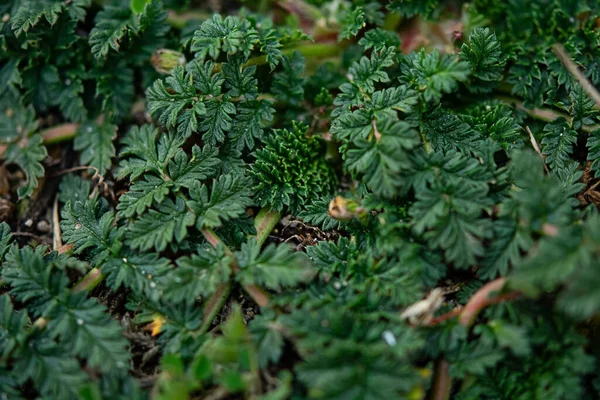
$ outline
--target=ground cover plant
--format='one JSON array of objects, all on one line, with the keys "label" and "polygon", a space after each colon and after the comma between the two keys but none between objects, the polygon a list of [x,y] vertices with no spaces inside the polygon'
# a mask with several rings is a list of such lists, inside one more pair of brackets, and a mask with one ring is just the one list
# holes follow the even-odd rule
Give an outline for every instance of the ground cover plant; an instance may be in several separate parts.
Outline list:
[{"label": "ground cover plant", "polygon": [[0,9],[0,399],[411,399],[588,399],[599,398],[600,222],[600,6],[595,1],[525,0],[460,2],[433,0],[265,0],[258,2],[174,0],[8,0]]}]

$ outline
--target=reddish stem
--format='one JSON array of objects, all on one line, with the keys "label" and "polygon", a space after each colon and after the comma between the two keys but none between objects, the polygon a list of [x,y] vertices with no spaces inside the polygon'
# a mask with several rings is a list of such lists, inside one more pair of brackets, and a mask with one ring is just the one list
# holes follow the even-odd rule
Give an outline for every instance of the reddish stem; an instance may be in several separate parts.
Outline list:
[{"label": "reddish stem", "polygon": [[433,386],[432,393],[430,400],[445,400],[449,399],[450,395],[450,391],[452,386],[452,380],[449,373],[450,365],[448,361],[442,358],[437,361],[436,364],[434,380]]},{"label": "reddish stem", "polygon": [[[488,306],[506,301],[513,300],[521,296],[521,292],[516,291],[493,297],[489,297],[495,292],[499,292],[504,286],[506,282],[506,278],[499,278],[488,283],[479,289],[469,300],[464,308],[453,310],[430,321],[426,326],[433,326],[457,316],[459,317],[459,323],[467,328],[470,327],[481,310]],[[445,359],[441,359],[437,362],[435,375],[430,400],[449,400],[452,380],[449,374],[449,364]]]}]

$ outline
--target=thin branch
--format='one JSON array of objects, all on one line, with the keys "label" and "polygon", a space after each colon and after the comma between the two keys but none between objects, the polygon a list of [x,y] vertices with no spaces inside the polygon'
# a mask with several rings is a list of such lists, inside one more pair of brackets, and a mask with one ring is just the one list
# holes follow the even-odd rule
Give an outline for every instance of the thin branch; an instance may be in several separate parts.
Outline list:
[{"label": "thin branch", "polygon": [[[513,300],[521,296],[521,292],[511,292],[501,295],[495,297],[491,297],[492,293],[499,292],[504,286],[506,282],[506,278],[499,278],[488,283],[479,289],[468,301],[464,308],[458,310],[454,310],[435,319],[430,321],[426,326],[433,326],[457,316],[459,317],[459,323],[467,328],[471,326],[477,316],[485,307],[506,301]],[[452,379],[449,373],[449,363],[443,358],[437,361],[433,386],[429,396],[430,400],[448,400],[450,396],[450,392],[452,384]]]},{"label": "thin branch", "polygon": [[[550,122],[560,117],[564,117],[564,118],[569,120],[570,116],[555,110],[543,108],[529,108],[525,107],[523,102],[517,99],[511,97],[503,96],[498,96],[497,99],[512,105],[518,110],[522,111],[526,113],[531,117],[537,120],[546,122]],[[589,133],[595,130],[600,128],[600,126],[596,125],[583,125],[581,128],[582,131]]]},{"label": "thin branch", "polygon": [[[264,307],[268,306],[270,302],[270,298],[267,292],[258,286],[247,284],[242,287],[260,307]],[[211,228],[203,228],[201,231],[207,241],[215,247],[223,243],[216,233]],[[230,266],[234,274],[240,271],[240,269],[230,249],[224,246],[226,253],[231,256],[232,260]],[[222,287],[218,287],[217,291],[222,290]],[[221,285],[228,285],[229,283]]]},{"label": "thin branch", "polygon": [[229,282],[218,287],[214,294],[208,299],[206,304],[204,308],[204,315],[202,323],[197,332],[198,333],[203,333],[207,331],[211,325],[215,318],[218,313],[222,308],[230,294],[232,286]]},{"label": "thin branch", "polygon": [[79,292],[84,291],[89,292],[99,285],[105,277],[102,273],[98,268],[94,268],[88,272],[72,289],[73,292]]},{"label": "thin branch", "polygon": [[259,212],[255,218],[254,223],[257,234],[256,235],[256,239],[259,245],[263,245],[266,240],[271,232],[277,224],[281,218],[281,213],[276,211],[272,211],[268,208],[262,208]]},{"label": "thin branch", "polygon": [[450,365],[448,361],[442,358],[436,362],[434,379],[433,383],[432,394],[429,400],[445,400],[449,399],[452,385],[452,379],[449,373]]},{"label": "thin branch", "polygon": [[545,170],[547,174],[551,174],[545,162],[545,158],[539,147],[539,146],[536,140],[529,127],[527,125],[525,128],[529,135],[530,139],[530,141],[534,149],[541,159]]},{"label": "thin branch", "polygon": [[579,83],[586,92],[595,103],[595,108],[600,110],[600,93],[591,83],[579,69],[573,60],[572,60],[562,44],[557,43],[552,46],[553,51],[562,63],[563,65],[569,72]]},{"label": "thin branch", "polygon": [[60,226],[58,208],[58,196],[56,196],[54,201],[53,208],[52,216],[53,224],[53,250],[57,251],[59,249],[63,246],[61,230]]}]

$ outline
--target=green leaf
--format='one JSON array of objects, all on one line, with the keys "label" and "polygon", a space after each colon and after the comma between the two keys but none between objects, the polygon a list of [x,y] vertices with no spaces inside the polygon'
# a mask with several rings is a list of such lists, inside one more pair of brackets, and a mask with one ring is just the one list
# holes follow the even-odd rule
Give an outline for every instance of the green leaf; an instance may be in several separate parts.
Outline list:
[{"label": "green leaf", "polygon": [[221,246],[215,249],[211,244],[206,246],[202,246],[198,252],[188,257],[182,257],[177,260],[177,264],[178,268],[175,269],[166,276],[167,282],[164,294],[165,298],[176,303],[186,302],[190,303],[195,301],[199,296],[206,298],[210,297],[220,285],[227,282],[231,273],[231,258],[225,254],[225,249]]},{"label": "green leaf", "polygon": [[202,181],[215,176],[218,172],[222,164],[221,160],[217,156],[217,150],[209,145],[204,145],[202,149],[195,145],[192,149],[191,158],[188,158],[183,151],[178,152],[174,158],[169,161],[169,174],[173,181],[174,186],[177,191],[181,186],[189,189],[194,186],[196,182]]},{"label": "green leaf", "polygon": [[204,59],[207,55],[214,59],[218,57],[221,52],[231,55],[240,52],[247,58],[251,51],[258,42],[258,33],[255,29],[251,28],[249,22],[236,16],[227,16],[224,20],[219,14],[215,14],[212,18],[202,23],[200,27],[194,34],[191,46],[191,50],[196,53],[197,58]]},{"label": "green leaf", "polygon": [[231,102],[225,99],[221,100],[215,99],[205,101],[205,114],[206,114],[200,122],[199,129],[204,132],[203,139],[204,140],[211,145],[215,145],[218,143],[223,143],[225,140],[225,132],[231,130],[232,126],[232,115],[236,113],[236,106]]},{"label": "green leaf", "polygon": [[19,166],[25,173],[26,180],[24,185],[18,188],[18,193],[19,199],[30,196],[38,186],[38,178],[44,176],[44,168],[41,163],[47,156],[47,152],[42,143],[42,135],[36,134],[18,143],[9,144],[6,149],[3,156],[8,163],[13,163]]},{"label": "green leaf", "polygon": [[112,164],[112,159],[115,155],[115,148],[112,141],[116,138],[117,126],[109,123],[105,123],[99,124],[95,122],[86,122],[88,123],[82,124],[74,141],[74,146],[75,150],[81,151],[80,157],[82,165],[88,165],[94,167],[98,170],[98,174],[103,175],[109,170]]},{"label": "green leaf", "polygon": [[23,384],[29,380],[35,382],[35,386],[42,396],[48,398],[59,398],[64,399],[77,398],[80,390],[89,379],[89,377],[80,366],[80,361],[70,354],[70,348],[65,345],[61,346],[41,335],[35,335],[27,341],[28,350],[20,353],[14,365],[19,372],[19,383]]},{"label": "green leaf", "polygon": [[332,218],[328,213],[328,209],[331,199],[327,197],[323,197],[318,199],[307,205],[305,209],[301,210],[298,214],[298,217],[306,224],[319,227],[325,231],[332,230],[339,230],[344,224],[343,222]]},{"label": "green leaf", "polygon": [[70,200],[73,204],[78,201],[84,201],[88,199],[91,192],[91,182],[82,178],[77,175],[69,174],[64,176],[59,186],[59,200],[66,205]]},{"label": "green leaf", "polygon": [[288,103],[292,106],[299,106],[303,100],[304,96],[304,85],[306,80],[304,76],[305,66],[305,59],[300,52],[294,51],[291,56],[284,56],[282,62],[282,71],[275,73],[271,87],[271,91],[276,97],[278,102]]},{"label": "green leaf", "polygon": [[570,113],[572,117],[571,126],[573,130],[579,130],[586,126],[594,125],[595,119],[598,115],[598,111],[594,109],[595,103],[588,95],[581,85],[576,85],[569,95],[571,103],[571,108]]},{"label": "green leaf", "polygon": [[155,202],[161,204],[170,191],[172,183],[151,175],[146,175],[143,179],[135,181],[130,187],[128,191],[119,198],[119,203],[117,207],[119,217],[124,217],[129,218],[136,214],[141,214]]},{"label": "green leaf", "polygon": [[163,289],[156,284],[161,282],[161,277],[168,273],[172,268],[169,259],[161,258],[157,254],[147,252],[143,254],[138,254],[128,251],[117,256],[109,257],[102,266],[102,273],[107,276],[106,280],[107,286],[117,291],[120,287],[124,286],[132,290],[136,295],[140,295],[144,294],[148,299],[155,299],[160,296],[160,290]]},{"label": "green leaf", "polygon": [[577,132],[571,129],[568,123],[563,117],[559,117],[544,127],[544,134],[541,142],[543,155],[546,155],[546,162],[552,170],[564,168],[569,156],[573,150],[573,146],[577,140]]},{"label": "green leaf", "polygon": [[423,98],[426,102],[439,102],[443,94],[448,93],[452,93],[458,89],[458,83],[466,81],[469,75],[469,64],[449,55],[441,55],[437,50],[427,54],[423,49],[418,53],[411,53],[405,56],[401,61],[400,66],[402,75],[400,79],[401,82],[410,84],[413,88],[422,94]]},{"label": "green leaf", "polygon": [[393,198],[406,184],[402,176],[404,171],[409,170],[411,165],[407,156],[408,152],[420,143],[419,136],[412,126],[405,122],[387,119],[381,124],[373,124],[378,128],[374,139],[366,140],[361,139],[355,140],[353,148],[347,151],[346,167],[352,172],[360,176],[370,189],[377,195],[388,198]]},{"label": "green leaf", "polygon": [[170,76],[164,80],[156,80],[151,88],[148,89],[146,94],[148,100],[149,112],[153,115],[158,115],[159,122],[169,128],[177,127],[177,131],[185,137],[189,137],[190,135],[198,130],[198,117],[206,115],[206,106],[198,94],[194,85],[191,84],[194,75],[191,71],[186,73],[183,67],[177,66],[171,72]]},{"label": "green leaf", "polygon": [[171,199],[167,199],[160,204],[157,209],[151,209],[129,225],[126,236],[126,243],[134,249],[139,249],[144,251],[154,247],[158,251],[162,251],[166,249],[167,245],[174,240],[178,243],[182,241],[187,235],[187,228],[195,223],[195,215],[187,209],[184,200],[178,197],[174,203]]},{"label": "green leaf", "polygon": [[393,65],[396,53],[394,47],[387,47],[377,52],[372,52],[370,59],[364,56],[357,62],[353,63],[349,70],[350,75],[354,84],[368,93],[372,93],[375,89],[374,84],[378,82],[383,83],[389,82],[389,76],[384,70],[384,69]]},{"label": "green leaf", "polygon": [[479,271],[479,276],[483,279],[492,279],[501,276],[505,276],[508,272],[509,266],[515,265],[521,261],[521,252],[527,251],[533,245],[533,241],[528,231],[520,226],[516,221],[509,219],[499,219],[493,223],[492,227],[493,231],[493,239],[485,252],[485,256],[481,264]]},{"label": "green leaf", "polygon": [[243,177],[228,174],[226,175],[221,175],[218,179],[214,180],[209,194],[208,186],[197,183],[190,188],[190,200],[187,205],[197,214],[196,225],[198,229],[219,227],[224,222],[242,216],[247,208],[251,203],[250,197],[251,191],[248,180]]},{"label": "green leaf", "polygon": [[386,30],[380,28],[376,28],[370,30],[365,33],[363,37],[358,41],[359,45],[363,46],[365,50],[373,49],[375,51],[379,51],[387,47],[392,47],[397,48],[400,46],[401,42],[400,38],[397,33]]},{"label": "green leaf", "polygon": [[459,58],[469,63],[472,75],[477,78],[484,81],[498,81],[502,79],[505,65],[505,60],[502,54],[501,47],[496,35],[487,28],[477,28],[470,34],[468,43],[464,43],[459,54]]},{"label": "green leaf", "polygon": [[96,15],[94,28],[90,31],[89,40],[91,51],[96,59],[102,59],[106,58],[111,48],[118,53],[122,42],[128,33],[128,32],[137,30],[137,26],[130,8],[124,8],[108,5]]},{"label": "green leaf", "polygon": [[250,322],[250,329],[253,339],[256,344],[256,348],[259,365],[261,368],[265,368],[271,363],[278,363],[283,352],[284,340],[282,333],[274,327],[274,312],[269,312],[264,314],[258,315]]},{"label": "green leaf", "polygon": [[134,180],[143,174],[151,172],[164,178],[168,176],[166,172],[168,161],[181,151],[180,148],[184,141],[182,136],[172,132],[159,135],[159,131],[151,125],[147,124],[140,127],[133,126],[120,142],[123,146],[119,153],[121,160],[118,177],[122,178],[130,176],[130,180]]},{"label": "green leaf", "polygon": [[356,36],[363,27],[366,26],[366,21],[365,14],[362,7],[357,7],[353,9],[348,9],[342,12],[339,18],[340,18],[341,29],[338,35],[338,40],[340,41],[343,39],[348,39],[353,36]]},{"label": "green leaf", "polygon": [[291,251],[290,247],[283,245],[277,246],[270,244],[261,253],[261,247],[253,238],[246,243],[243,244],[241,250],[236,253],[240,270],[235,277],[243,284],[258,284],[274,290],[279,290],[283,287],[292,287],[302,282],[305,282],[312,277],[312,269],[305,254],[299,253],[295,253]]},{"label": "green leaf", "polygon": [[134,14],[139,14],[144,11],[146,4],[150,3],[150,0],[130,0],[130,7]]},{"label": "green leaf", "polygon": [[8,246],[12,238],[10,227],[6,222],[1,222],[0,225],[0,262],[8,249]]},{"label": "green leaf", "polygon": [[3,358],[7,358],[20,344],[20,336],[30,322],[27,313],[23,311],[15,312],[11,299],[10,294],[4,294],[0,296],[0,310],[2,311],[0,314],[0,353]]},{"label": "green leaf", "polygon": [[63,4],[52,0],[35,0],[37,1],[30,2],[25,6],[19,7],[17,12],[11,19],[12,22],[11,27],[16,37],[19,37],[22,33],[26,33],[43,19],[49,23],[47,24],[54,25],[57,21],[63,9]]},{"label": "green leaf", "polygon": [[463,152],[470,151],[478,153],[482,145],[483,139],[480,133],[475,131],[467,124],[461,121],[459,117],[439,107],[424,115],[421,124],[427,138],[431,143],[435,151],[459,150]]},{"label": "green leaf", "polygon": [[590,170],[594,172],[594,177],[600,177],[600,129],[598,129],[589,134],[586,145],[588,149],[588,153],[587,160],[592,162]]},{"label": "green leaf", "polygon": [[115,214],[111,211],[105,212],[99,218],[97,215],[100,211],[100,203],[96,200],[87,199],[84,201],[77,201],[74,203],[68,203],[63,207],[61,215],[62,219],[60,224],[62,231],[63,239],[68,243],[73,244],[73,248],[74,254],[80,254],[87,250],[92,265],[99,266],[104,262],[109,255],[118,253],[122,245],[121,241],[123,232],[114,226]]}]

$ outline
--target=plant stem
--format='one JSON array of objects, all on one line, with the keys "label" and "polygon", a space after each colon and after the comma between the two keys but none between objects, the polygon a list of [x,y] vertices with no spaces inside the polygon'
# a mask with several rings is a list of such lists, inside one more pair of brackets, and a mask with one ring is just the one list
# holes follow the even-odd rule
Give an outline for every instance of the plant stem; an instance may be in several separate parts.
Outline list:
[{"label": "plant stem", "polygon": [[209,329],[217,314],[221,310],[230,294],[232,289],[232,284],[228,282],[224,284],[217,288],[216,292],[210,297],[204,309],[204,315],[202,323],[198,330],[195,332],[200,333],[205,333]]},{"label": "plant stem", "polygon": [[[340,45],[327,43],[307,43],[283,50],[282,53],[287,56],[291,55],[294,51],[298,51],[304,56],[308,58],[328,58],[337,56],[343,49]],[[260,55],[249,59],[243,66],[249,66],[254,65],[258,66],[267,64],[267,59],[266,55]],[[213,69],[214,72],[219,72],[222,68],[222,63],[216,63]]]},{"label": "plant stem", "polygon": [[[568,120],[570,119],[570,116],[561,112],[549,109],[536,108],[530,109],[524,106],[523,102],[517,99],[510,97],[503,96],[499,96],[498,99],[512,105],[517,109],[526,113],[531,117],[538,120],[546,122],[550,122],[559,117],[563,117]],[[583,125],[581,128],[582,131],[589,133],[599,128],[600,126],[596,125]]]},{"label": "plant stem", "polygon": [[[45,130],[40,131],[44,144],[53,144],[65,141],[71,139],[75,137],[80,124],[74,123],[64,123]],[[1,158],[6,149],[8,145],[0,145],[0,156]]]},{"label": "plant stem", "polygon": [[189,21],[198,20],[204,21],[210,18],[210,13],[196,12],[177,13],[171,10],[168,14],[167,21],[171,26],[177,29],[183,29]]},{"label": "plant stem", "polygon": [[452,385],[452,380],[449,374],[449,370],[450,366],[449,362],[442,358],[436,362],[435,373],[432,391],[432,395],[429,400],[445,400],[449,399]]},{"label": "plant stem", "polygon": [[88,272],[71,290],[74,292],[79,292],[83,291],[90,292],[102,282],[105,277],[102,273],[98,268],[94,268]]},{"label": "plant stem", "polygon": [[595,103],[595,108],[600,110],[600,93],[591,83],[579,69],[578,67],[566,51],[563,45],[557,43],[552,46],[553,51],[562,63],[563,65],[569,72],[579,83],[585,91]]},{"label": "plant stem", "polygon": [[[240,271],[240,269],[234,256],[230,249],[226,247],[216,233],[211,228],[203,228],[201,231],[207,241],[216,247],[221,243],[224,247],[226,252],[231,258],[231,268],[234,274]],[[249,296],[261,307],[265,307],[269,305],[270,299],[268,293],[257,285],[247,284],[242,286]],[[225,283],[219,287],[209,300],[209,303],[217,300],[214,297],[222,290],[224,285],[228,285],[231,283]]]},{"label": "plant stem", "polygon": [[276,211],[272,211],[267,207],[261,209],[257,215],[254,220],[254,225],[257,233],[256,236],[257,243],[261,246],[264,244],[269,235],[273,229],[277,224],[281,218],[281,213]]},{"label": "plant stem", "polygon": [[58,125],[40,132],[43,138],[44,144],[53,144],[58,143],[74,138],[76,135],[80,125],[77,123],[63,123],[65,124]]},{"label": "plant stem", "polygon": [[[468,328],[472,325],[480,311],[488,306],[520,297],[521,292],[511,292],[495,297],[489,297],[492,293],[500,291],[504,286],[506,282],[506,278],[498,278],[488,283],[479,289],[469,300],[463,309],[458,312],[454,310],[435,319],[437,323],[430,323],[429,326],[434,325],[455,316],[459,316],[459,323]],[[442,358],[438,360],[436,367],[436,372],[432,389],[430,400],[448,400],[450,396],[450,392],[452,384],[452,380],[449,374],[449,363]]]}]

